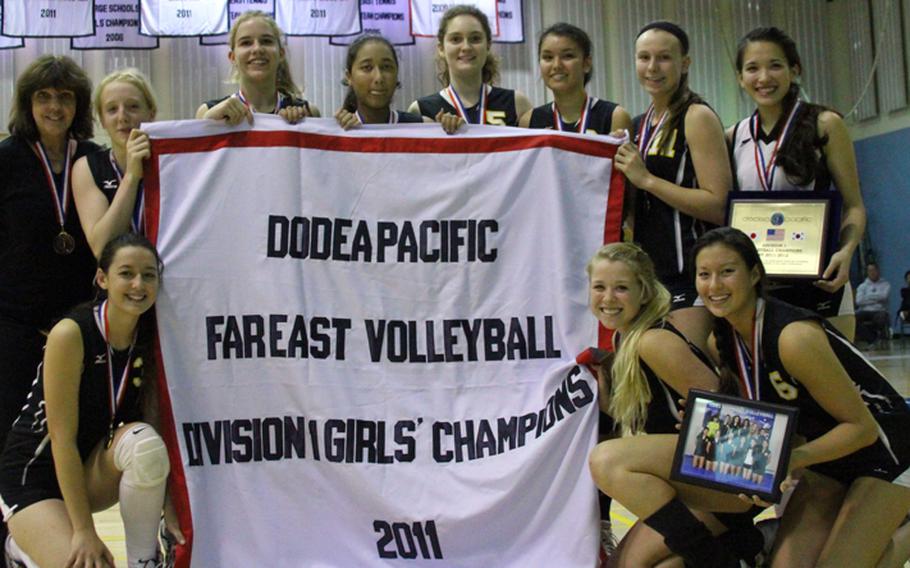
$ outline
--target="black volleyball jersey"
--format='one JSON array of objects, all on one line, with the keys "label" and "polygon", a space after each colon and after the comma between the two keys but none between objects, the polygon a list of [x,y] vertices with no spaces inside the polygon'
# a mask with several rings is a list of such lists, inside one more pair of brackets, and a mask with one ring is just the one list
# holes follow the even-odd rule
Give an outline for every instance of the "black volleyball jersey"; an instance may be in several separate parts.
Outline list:
[{"label": "black volleyball jersey", "polygon": [[[587,119],[586,133],[605,135],[611,133],[613,113],[618,105],[612,102],[591,97],[593,101]],[[554,102],[533,108],[530,120],[529,127],[533,129],[555,129]],[[576,132],[578,127],[578,121],[571,123],[561,123],[564,131]]]},{"label": "black volleyball jersey", "polygon": [[[641,190],[636,192],[635,199],[633,238],[653,260],[658,278],[665,284],[689,282],[690,268],[690,252],[697,238],[713,226],[679,211],[650,193]],[[654,133],[654,139],[644,159],[648,171],[654,175],[684,188],[698,188],[694,166],[687,144],[685,128],[685,117],[683,116],[678,126],[668,133],[669,139],[666,149],[662,149],[662,135],[660,131]],[[641,125],[644,115],[639,115],[633,121],[634,139],[637,143],[642,131]]]},{"label": "black volleyball jersey", "polygon": [[[649,391],[651,396],[646,410],[647,414],[643,432],[647,434],[678,434],[676,427],[680,422],[681,416],[676,402],[685,397],[661,379],[644,361],[640,360],[641,367],[648,384]],[[651,329],[664,329],[677,335],[684,341],[695,356],[706,365],[707,369],[714,371],[714,366],[706,354],[690,341],[677,329],[667,321],[663,321],[654,325]],[[607,351],[594,348],[590,348],[576,359],[583,364],[602,365],[608,355]],[[620,344],[621,337],[617,332],[614,336],[614,341],[617,351]]]},{"label": "black volleyball jersey", "polygon": [[[488,89],[486,97],[486,113],[482,124],[505,126],[518,126],[518,118],[515,103],[515,91],[494,86],[486,86]],[[440,110],[454,114],[458,114],[447,93],[447,88],[437,93],[419,98],[417,102],[420,114],[434,120]],[[478,124],[479,102],[473,106],[465,109],[467,122]]]},{"label": "black volleyball jersey", "polygon": [[[293,106],[301,106],[305,108],[307,115],[311,115],[311,111],[309,103],[307,100],[296,97],[289,96],[281,92],[277,107],[271,114],[276,114],[282,109]],[[236,93],[216,99],[205,101],[204,104],[210,109],[227,99],[235,95]]]},{"label": "black volleyball jersey", "polygon": [[[765,160],[769,160],[774,150],[775,143],[785,125],[786,117],[779,120],[770,133],[764,133],[759,126],[757,132],[753,132],[752,117],[747,117],[734,125],[731,158],[735,175],[735,189],[742,191],[761,191],[763,187],[759,177],[759,168],[756,164],[756,139]],[[832,178],[819,140],[816,140],[817,152],[819,158],[813,181],[805,185],[797,185],[788,178],[782,167],[778,167],[774,175],[771,188],[772,191],[828,191],[836,189],[832,186]],[[809,107],[803,104],[794,117],[794,121],[804,120]],[[787,139],[783,141],[785,147]]]},{"label": "black volleyball jersey", "polygon": [[[757,398],[763,401],[798,407],[797,431],[808,440],[813,440],[828,432],[837,425],[838,421],[822,408],[797,380],[788,374],[781,362],[778,347],[779,337],[784,328],[792,322],[810,320],[819,323],[825,331],[830,346],[880,427],[880,438],[885,446],[891,448],[887,437],[895,435],[906,436],[910,428],[910,410],[904,400],[862,353],[825,320],[813,312],[787,304],[769,297],[765,301],[761,337],[761,368]],[[727,336],[723,341],[718,341],[718,347],[725,345],[735,351],[735,342],[732,329],[728,324],[721,328]],[[735,353],[725,353],[725,360],[735,361]]]},{"label": "black volleyball jersey", "polygon": [[[83,304],[73,310],[65,317],[74,321],[79,327],[82,338],[84,357],[79,389],[77,446],[81,457],[84,462],[97,444],[108,436],[111,424],[110,389],[107,359],[107,344],[96,322],[93,304]],[[23,485],[27,480],[27,469],[35,463],[50,464],[52,459],[45,406],[43,367],[42,361],[25,404],[12,426],[2,458],[2,467],[7,473],[13,469],[22,470]],[[128,382],[113,424],[133,422],[141,418],[140,398],[142,378],[142,358],[134,353],[132,367],[125,378]],[[113,351],[113,375],[117,381],[123,376],[124,366],[128,364],[128,351]]]},{"label": "black volleyball jersey", "polygon": [[418,114],[402,111],[395,111],[397,115],[396,123],[423,123],[423,117]]},{"label": "black volleyball jersey", "polygon": [[120,177],[111,161],[111,150],[107,149],[103,149],[96,152],[91,153],[86,156],[87,163],[96,186],[100,189],[107,199],[109,203],[112,202],[120,183]]}]

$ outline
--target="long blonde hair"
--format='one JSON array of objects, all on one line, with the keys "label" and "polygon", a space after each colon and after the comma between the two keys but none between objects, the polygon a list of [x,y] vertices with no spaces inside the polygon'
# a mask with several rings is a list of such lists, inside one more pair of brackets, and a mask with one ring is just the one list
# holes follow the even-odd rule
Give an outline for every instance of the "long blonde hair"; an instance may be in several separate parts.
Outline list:
[{"label": "long blonde hair", "polygon": [[642,290],[641,309],[623,336],[615,355],[611,371],[612,380],[609,413],[621,427],[624,434],[636,434],[642,431],[647,419],[647,407],[652,397],[648,382],[642,370],[639,355],[639,344],[644,333],[666,317],[670,308],[671,294],[657,279],[652,259],[638,246],[631,243],[615,243],[602,246],[590,260],[586,268],[589,280],[595,263],[605,261],[622,262],[633,272]]},{"label": "long blonde hair", "polygon": [[[264,21],[275,35],[281,54],[276,73],[276,88],[279,93],[291,97],[299,96],[302,92],[292,79],[288,59],[288,52],[284,34],[273,18],[268,14],[259,10],[249,10],[238,16],[231,26],[229,37],[229,46],[232,52],[235,46],[237,31],[241,25],[247,21],[258,18]],[[233,82],[239,83],[239,75],[235,65],[231,72],[231,78]]]}]

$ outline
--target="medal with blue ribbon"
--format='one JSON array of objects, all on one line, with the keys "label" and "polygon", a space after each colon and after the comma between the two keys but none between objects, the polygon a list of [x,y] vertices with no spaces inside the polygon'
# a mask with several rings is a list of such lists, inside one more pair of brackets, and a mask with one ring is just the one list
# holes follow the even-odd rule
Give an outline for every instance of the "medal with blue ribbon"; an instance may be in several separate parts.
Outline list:
[{"label": "medal with blue ribbon", "polygon": [[775,141],[770,157],[766,162],[763,151],[761,147],[759,136],[760,129],[759,114],[757,109],[753,114],[750,124],[750,133],[753,143],[755,165],[758,175],[760,185],[764,191],[772,191],[774,179],[777,167],[777,156],[780,146],[786,138],[792,126],[794,118],[801,104],[800,101],[796,101],[791,110],[782,130]]},{"label": "medal with blue ribbon", "polygon": [[[131,228],[134,233],[144,234],[144,193],[142,181],[140,181],[137,188],[136,200],[131,218]],[[113,150],[109,151],[109,158],[113,169],[117,177],[119,191],[119,186],[122,181],[122,173],[114,157]]]},{"label": "medal with blue ribbon", "polygon": [[[447,95],[446,97],[451,104],[455,109],[457,115],[467,123],[472,123],[467,116],[467,112],[458,94],[450,84],[443,92]],[[485,83],[481,85],[478,107],[478,119],[476,124],[485,124],[487,101],[487,86]]]},{"label": "medal with blue ribbon", "polygon": [[761,348],[761,341],[765,303],[760,297],[757,301],[752,330],[752,352],[751,357],[744,339],[734,330],[733,334],[735,338],[736,346],[735,352],[738,370],[738,377],[744,394],[751,400],[760,400]]},{"label": "medal with blue ribbon", "polygon": [[[575,127],[575,131],[579,133],[585,133],[587,130],[587,126],[591,108],[595,105],[598,99],[586,95],[584,104],[583,104],[580,115]],[[564,122],[555,101],[551,105],[553,114],[554,128],[558,131],[565,131]]]},{"label": "medal with blue ribbon", "polygon": [[70,199],[71,167],[77,144],[76,140],[68,139],[63,174],[63,187],[58,187],[48,154],[40,141],[34,143],[33,150],[37,155],[45,173],[48,186],[51,192],[56,217],[60,227],[59,232],[55,237],[52,244],[54,251],[60,255],[69,255],[75,250],[75,239],[65,229],[67,211]]},{"label": "medal with blue ribbon", "polygon": [[124,399],[128,383],[127,376],[130,370],[132,355],[136,337],[134,332],[120,380],[115,382],[113,363],[113,350],[110,343],[109,334],[108,299],[94,307],[94,316],[96,324],[105,342],[107,358],[109,401],[111,413],[108,437],[106,447],[110,447],[113,441],[115,430],[117,412]]}]

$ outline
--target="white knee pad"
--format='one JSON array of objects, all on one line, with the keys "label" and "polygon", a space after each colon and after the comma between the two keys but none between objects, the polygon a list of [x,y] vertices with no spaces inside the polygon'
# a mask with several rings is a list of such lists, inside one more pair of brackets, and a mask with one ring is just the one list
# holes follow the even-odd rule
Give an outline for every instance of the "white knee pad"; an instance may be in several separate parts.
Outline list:
[{"label": "white knee pad", "polygon": [[169,462],[166,447],[162,439],[150,425],[143,423],[135,423],[121,436],[114,450],[114,456],[115,466],[123,472],[123,481],[133,487],[142,488],[158,486],[166,480],[169,472]]}]

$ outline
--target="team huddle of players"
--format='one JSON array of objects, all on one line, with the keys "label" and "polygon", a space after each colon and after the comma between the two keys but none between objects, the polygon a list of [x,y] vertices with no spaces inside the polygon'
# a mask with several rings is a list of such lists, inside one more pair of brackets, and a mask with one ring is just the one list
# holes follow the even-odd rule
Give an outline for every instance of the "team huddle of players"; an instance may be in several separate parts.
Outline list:
[{"label": "team huddle of players", "polygon": [[[618,500],[641,519],[607,561],[618,566],[739,566],[741,560],[754,565],[764,543],[752,520],[761,500],[700,489],[668,481],[680,414],[676,401],[696,387],[800,407],[799,440],[790,457],[792,499],[782,514],[769,562],[774,566],[884,566],[901,559],[900,524],[910,507],[906,470],[910,459],[906,430],[910,416],[900,396],[851,344],[853,325],[849,265],[867,223],[851,141],[839,114],[801,99],[797,80],[803,67],[794,42],[778,28],[756,28],[741,40],[736,58],[738,83],[756,104],[756,111],[725,131],[716,113],[688,86],[689,38],[679,26],[662,20],[643,26],[635,43],[636,76],[652,102],[634,121],[622,106],[587,94],[593,55],[588,34],[565,22],[548,27],[538,39],[539,71],[554,100],[537,108],[520,92],[496,86],[499,74],[488,18],[474,7],[454,6],[441,19],[436,45],[441,91],[415,100],[404,112],[390,107],[399,82],[397,50],[382,36],[361,36],[347,50],[344,79],[349,92],[334,116],[343,129],[369,124],[435,122],[453,136],[467,124],[512,126],[630,137],[615,154],[614,165],[627,179],[626,241],[601,248],[588,265],[590,308],[602,325],[614,331],[612,351],[589,350],[583,357],[598,374],[603,439],[590,456],[592,476],[602,492],[603,528],[608,530],[610,497]],[[157,424],[149,311],[157,295],[162,266],[154,248],[144,237],[142,177],[151,142],[137,126],[155,119],[157,106],[147,79],[133,69],[115,71],[100,81],[92,101],[90,80],[66,57],[43,56],[18,78],[8,138],[0,143],[0,402],[0,507],[13,538],[5,540],[7,556],[26,566],[114,566],[111,555],[95,531],[90,513],[120,500],[130,567],[163,565],[157,534],[161,512],[169,543],[185,542],[165,488],[170,463]],[[724,223],[727,193],[732,190],[838,192],[843,200],[840,241],[819,281],[799,285],[768,281],[752,240],[732,228],[711,228]],[[228,56],[239,88],[234,94],[202,103],[195,116],[234,125],[268,112],[293,123],[321,115],[293,82],[282,32],[266,13],[251,10],[237,18],[230,33]],[[729,416],[707,428],[696,453],[698,467],[762,483],[768,441],[757,425]],[[92,144],[92,110],[112,140],[110,150]],[[288,254],[275,236],[275,254]]]}]

